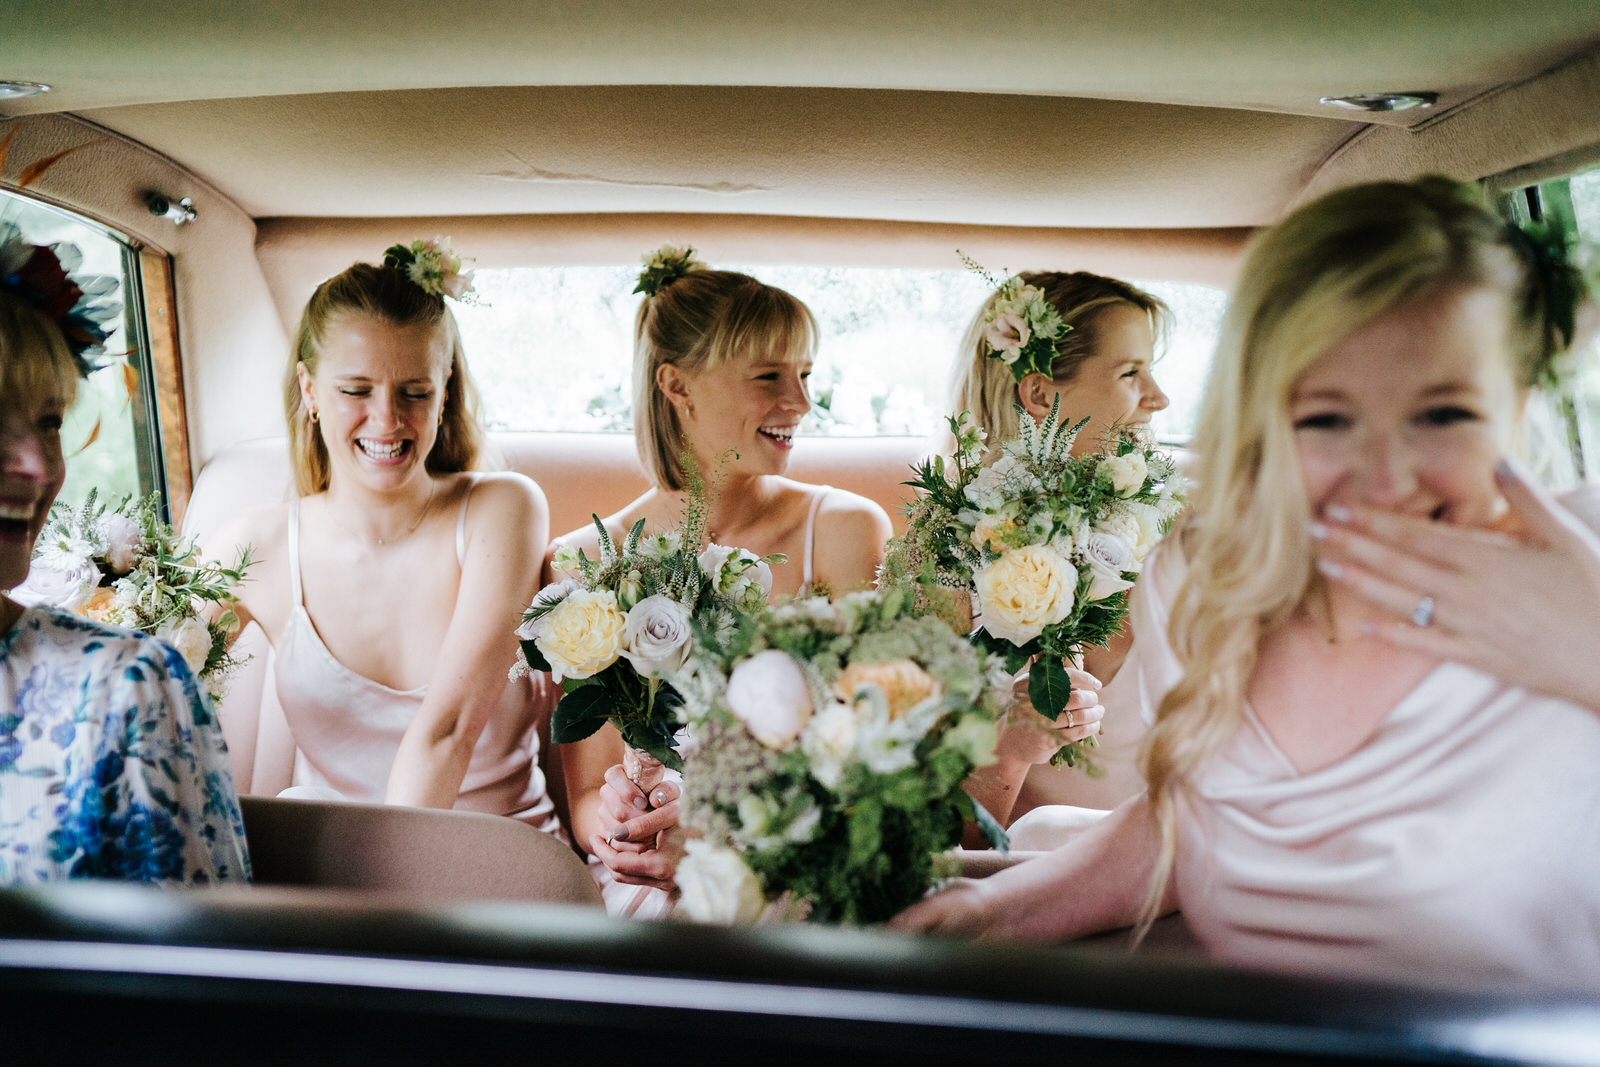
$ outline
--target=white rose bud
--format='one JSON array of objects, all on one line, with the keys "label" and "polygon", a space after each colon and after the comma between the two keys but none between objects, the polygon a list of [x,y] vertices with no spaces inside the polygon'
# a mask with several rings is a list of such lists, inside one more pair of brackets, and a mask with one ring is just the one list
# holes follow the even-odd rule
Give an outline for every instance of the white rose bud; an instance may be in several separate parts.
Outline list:
[{"label": "white rose bud", "polygon": [[1110,456],[1102,460],[1100,469],[1109,478],[1116,493],[1124,498],[1131,497],[1139,492],[1148,476],[1147,464],[1143,454],[1136,451],[1120,456]]},{"label": "white rose bud", "polygon": [[736,851],[701,840],[691,840],[686,843],[686,853],[676,870],[676,880],[681,893],[680,905],[686,914],[695,921],[727,925],[751,922],[758,918],[765,903],[758,879]]},{"label": "white rose bud", "polygon": [[836,789],[854,750],[857,731],[857,719],[852,707],[844,702],[837,701],[830,704],[812,718],[802,737],[802,750],[810,762],[812,776],[827,789]]},{"label": "white rose bud", "polygon": [[626,617],[621,654],[642,676],[655,677],[682,667],[689,651],[691,631],[690,614],[682,604],[664,595],[655,595],[639,601],[629,610]]},{"label": "white rose bud", "polygon": [[212,647],[212,635],[204,623],[198,618],[188,617],[177,625],[167,640],[181,655],[193,673],[198,676],[204,668]]},{"label": "white rose bud", "polygon": [[813,713],[812,697],[803,672],[793,658],[785,652],[770,649],[758,653],[740,663],[729,677],[725,699],[728,708],[760,743],[770,748],[780,750],[789,746],[804,730]]}]

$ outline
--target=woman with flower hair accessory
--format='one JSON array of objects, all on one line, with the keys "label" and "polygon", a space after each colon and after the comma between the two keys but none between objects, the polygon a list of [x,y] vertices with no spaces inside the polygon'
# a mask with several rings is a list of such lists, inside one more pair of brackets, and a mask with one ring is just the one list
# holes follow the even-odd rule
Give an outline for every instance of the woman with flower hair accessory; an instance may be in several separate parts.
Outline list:
[{"label": "woman with flower hair accessory", "polygon": [[259,623],[275,650],[274,684],[297,749],[293,795],[485,812],[513,817],[554,833],[560,831],[538,762],[537,723],[548,710],[547,675],[506,680],[517,651],[513,623],[536,588],[548,530],[547,504],[538,486],[518,473],[482,473],[484,445],[476,395],[447,298],[470,293],[470,279],[445,241],[416,242],[387,249],[382,267],[359,262],[316,288],[301,318],[285,375],[284,396],[296,497],[234,516],[210,541],[219,550],[250,543],[259,562],[241,596],[240,619]]},{"label": "woman with flower hair accessory", "polygon": [[[1060,421],[1067,427],[1087,418],[1072,447],[1075,456],[1098,450],[1114,427],[1144,428],[1169,402],[1152,375],[1156,344],[1169,327],[1171,312],[1159,298],[1119,279],[1082,272],[1026,272],[1003,281],[977,311],[964,334],[952,376],[951,411],[970,411],[974,429],[987,440],[986,463],[999,457],[998,443],[1017,437],[1023,415],[1042,422],[1058,401]],[[999,762],[978,772],[968,789],[1000,822],[1008,824],[1037,807],[1050,806],[1018,828],[1019,848],[1046,848],[1093,821],[1093,812],[1063,811],[1059,806],[1106,810],[1139,791],[1144,785],[1134,765],[1134,750],[1146,727],[1137,693],[1112,681],[1133,637],[1126,629],[1108,648],[1086,648],[1083,669],[1069,668],[1074,702],[1056,724],[1028,714],[1027,673],[1018,678],[1012,723],[1002,733]],[[1063,744],[1091,737],[1100,742],[1094,778],[1075,768],[1050,766],[1049,759]]]},{"label": "woman with flower hair accessory", "polygon": [[[807,384],[818,335],[810,310],[792,295],[741,273],[709,269],[688,250],[667,246],[645,257],[636,291],[644,294],[635,327],[634,430],[639,456],[654,487],[603,523],[618,538],[641,518],[650,532],[677,528],[689,499],[703,495],[709,540],[764,556],[781,552],[789,561],[772,567],[772,595],[779,596],[810,588],[842,593],[872,585],[892,527],[880,506],[856,494],[784,478],[799,423],[811,406]],[[621,882],[670,889],[677,858],[678,786],[667,781],[646,796],[621,768],[621,737],[608,726],[574,747],[580,782],[604,778],[606,785],[572,807],[574,832]],[[597,555],[598,533],[590,526],[559,538],[559,543]]]},{"label": "woman with flower hair accessory", "polygon": [[[0,595],[0,886],[27,885],[64,878],[102,878],[185,885],[247,880],[250,874],[241,819],[219,723],[181,654],[152,637]],[[0,590],[17,588],[29,573],[32,552],[66,472],[60,432],[63,415],[74,399],[78,376],[92,368],[117,310],[108,301],[115,285],[74,276],[75,258],[64,249],[30,245],[12,226],[0,227],[0,477]]]},{"label": "woman with flower hair accessory", "polygon": [[[1153,554],[1131,609],[1141,637],[1128,664],[1159,710],[1142,755],[1149,788],[1072,843],[984,882],[964,882],[911,908],[895,921],[904,928],[1055,939],[1138,923],[1177,909],[1208,953],[1233,965],[1464,986],[1600,990],[1600,718],[1580,694],[1527,689],[1522,666],[1501,673],[1500,660],[1381,639],[1395,607],[1352,580],[1351,568],[1328,550],[1334,522],[1380,514],[1426,533],[1516,537],[1529,506],[1501,466],[1528,391],[1569,341],[1552,333],[1548,291],[1475,187],[1434,177],[1344,188],[1298,209],[1252,242],[1225,320],[1201,411],[1194,507]],[[1565,560],[1542,591],[1551,615],[1543,632],[1583,634],[1572,669],[1593,672],[1600,558],[1593,532],[1600,489],[1591,484],[1552,506],[1544,544]],[[1429,588],[1416,589],[1409,624],[1424,632],[1441,623]],[[1542,662],[1554,653],[1523,646],[1516,654]]]}]

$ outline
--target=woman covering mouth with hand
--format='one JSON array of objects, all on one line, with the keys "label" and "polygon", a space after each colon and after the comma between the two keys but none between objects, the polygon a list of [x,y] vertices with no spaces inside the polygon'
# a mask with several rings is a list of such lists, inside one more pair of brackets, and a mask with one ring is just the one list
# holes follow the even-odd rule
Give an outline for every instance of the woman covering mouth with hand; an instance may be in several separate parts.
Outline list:
[{"label": "woman covering mouth with hand", "polygon": [[[642,463],[654,486],[603,523],[615,539],[643,518],[648,532],[673,530],[679,526],[695,466],[709,489],[707,528],[711,541],[765,555],[782,552],[788,562],[771,567],[773,597],[809,590],[842,593],[871,586],[892,528],[881,506],[843,490],[797,482],[785,476],[798,425],[811,406],[807,383],[817,342],[816,322],[806,306],[790,294],[742,273],[709,269],[688,251],[665,247],[648,259],[637,290],[645,294],[636,321],[633,381],[635,438]],[[655,848],[659,835],[677,825],[677,784],[668,781],[647,799],[621,770],[621,736],[609,726],[573,747],[566,764],[569,780],[588,781],[603,775],[607,785],[585,803],[573,798],[574,833],[624,883],[670,889],[678,855],[676,844]],[[558,540],[596,557],[598,533],[589,525]],[[647,913],[664,907],[664,893],[656,903],[637,903]]]}]

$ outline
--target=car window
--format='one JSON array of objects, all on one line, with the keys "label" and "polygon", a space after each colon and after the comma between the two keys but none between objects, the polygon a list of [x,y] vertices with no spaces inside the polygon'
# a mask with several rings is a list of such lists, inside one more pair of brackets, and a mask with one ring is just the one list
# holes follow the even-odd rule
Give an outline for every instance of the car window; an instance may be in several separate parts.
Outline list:
[{"label": "car window", "polygon": [[[987,294],[985,282],[971,271],[748,264],[730,266],[794,293],[816,316],[822,336],[812,378],[814,409],[805,426],[809,432],[838,436],[930,435],[943,425],[951,364],[968,321]],[[455,309],[469,360],[485,398],[486,419],[493,429],[628,432],[631,427],[630,383],[633,324],[640,297],[633,293],[636,266],[481,269],[474,275],[481,302]],[[1221,290],[1195,284],[1135,281],[1169,303],[1176,322],[1158,363],[1157,376],[1173,404],[1156,418],[1156,431],[1165,440],[1181,442],[1189,437],[1226,298]]]},{"label": "car window", "polygon": [[119,356],[80,385],[77,399],[63,426],[63,443],[68,452],[66,482],[57,500],[70,505],[80,504],[93,487],[101,497],[115,500],[125,495],[144,495],[163,487],[153,393],[148,387],[148,347],[144,342],[137,301],[128,297],[138,286],[130,284],[137,270],[135,253],[123,238],[89,220],[27,197],[0,189],[0,223],[15,223],[25,239],[34,244],[71,243],[82,256],[81,274],[115,276],[120,282],[123,317],[105,344],[107,355]]}]

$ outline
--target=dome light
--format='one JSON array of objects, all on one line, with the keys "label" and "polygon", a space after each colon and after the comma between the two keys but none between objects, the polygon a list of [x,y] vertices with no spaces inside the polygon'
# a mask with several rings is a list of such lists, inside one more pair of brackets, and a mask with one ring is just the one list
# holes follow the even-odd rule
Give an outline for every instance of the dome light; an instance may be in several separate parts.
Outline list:
[{"label": "dome light", "polygon": [[0,100],[19,99],[42,95],[49,92],[51,87],[45,84],[26,81],[8,80],[0,80]]},{"label": "dome light", "polygon": [[1342,96],[1326,96],[1319,99],[1323,105],[1362,112],[1387,112],[1407,110],[1418,107],[1430,107],[1438,100],[1438,94],[1431,92],[1409,92],[1405,93],[1377,93]]}]

